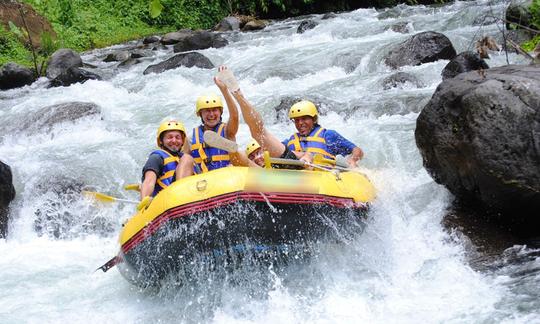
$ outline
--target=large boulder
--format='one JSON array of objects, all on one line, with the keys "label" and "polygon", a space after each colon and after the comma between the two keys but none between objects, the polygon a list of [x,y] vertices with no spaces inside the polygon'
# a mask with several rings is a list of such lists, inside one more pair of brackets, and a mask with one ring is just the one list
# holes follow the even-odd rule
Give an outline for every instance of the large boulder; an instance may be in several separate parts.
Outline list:
[{"label": "large boulder", "polygon": [[308,30],[315,28],[318,24],[316,21],[310,20],[303,20],[298,27],[296,32],[300,34],[301,34],[307,31]]},{"label": "large boulder", "polygon": [[50,87],[67,86],[71,85],[75,83],[83,83],[89,80],[101,80],[102,78],[101,76],[95,73],[76,67],[71,67],[61,73],[51,80]]},{"label": "large boulder", "polygon": [[393,68],[409,65],[419,65],[425,63],[433,62],[442,59],[447,59],[449,60],[455,57],[457,53],[449,39],[443,34],[431,31],[427,31],[415,35],[391,49],[384,60],[387,65]]},{"label": "large boulder", "polygon": [[69,122],[73,122],[84,117],[101,114],[99,106],[94,103],[88,102],[67,102],[48,106],[36,110],[33,114],[29,115],[20,123],[16,127],[16,129],[22,129],[28,133],[46,132],[52,129],[53,126],[60,123]]},{"label": "large boulder", "polygon": [[540,208],[540,65],[520,66],[510,65],[486,70],[482,73],[474,71],[460,74],[441,83],[418,117],[415,135],[425,166],[437,183],[443,184],[460,200],[467,201],[494,211],[507,221],[539,225],[538,212]]},{"label": "large boulder", "polygon": [[31,69],[21,66],[15,63],[10,62],[4,65],[0,71],[0,90],[4,90],[16,88],[31,84],[37,79],[34,73]]},{"label": "large boulder", "polygon": [[239,18],[232,16],[227,16],[222,19],[213,29],[215,31],[221,32],[230,31],[236,31],[240,29],[240,23],[241,23]]},{"label": "large boulder", "polygon": [[484,70],[489,68],[488,64],[481,58],[479,54],[471,51],[467,51],[461,53],[454,58],[446,65],[442,71],[442,76],[443,80],[448,78],[452,78],[461,73],[476,70]]},{"label": "large boulder", "polygon": [[173,50],[175,53],[188,51],[201,50],[209,48],[220,48],[226,46],[229,42],[219,34],[207,31],[198,31],[177,40],[179,41],[174,45]]},{"label": "large boulder", "polygon": [[46,74],[47,78],[54,79],[66,71],[70,68],[75,67],[82,67],[83,65],[82,59],[78,53],[70,49],[59,49],[53,53],[49,60],[48,59]]},{"label": "large boulder", "polygon": [[7,234],[8,222],[9,208],[9,204],[15,197],[15,191],[14,187],[12,183],[12,175],[11,168],[6,164],[0,161],[0,238],[4,238]]},{"label": "large boulder", "polygon": [[172,57],[167,60],[154,65],[150,65],[142,74],[157,73],[161,73],[168,70],[177,68],[181,66],[190,67],[196,66],[197,67],[207,69],[211,69],[215,67],[214,65],[208,58],[201,54],[196,52],[189,52],[176,55]]}]

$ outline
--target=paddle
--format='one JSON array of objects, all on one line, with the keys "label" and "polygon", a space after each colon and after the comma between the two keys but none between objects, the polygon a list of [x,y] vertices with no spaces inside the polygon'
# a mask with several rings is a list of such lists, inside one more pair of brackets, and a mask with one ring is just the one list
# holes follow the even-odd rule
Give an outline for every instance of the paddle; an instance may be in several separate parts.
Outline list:
[{"label": "paddle", "polygon": [[136,183],[132,183],[134,184],[128,184],[124,186],[124,190],[128,191],[129,190],[140,191],[140,184]]},{"label": "paddle", "polygon": [[89,191],[84,191],[84,189],[81,193],[86,196],[102,202],[118,202],[135,204],[139,204],[141,202],[132,200],[118,198],[111,196],[106,195],[102,193]]},{"label": "paddle", "polygon": [[95,270],[96,271],[101,270],[104,272],[106,272],[113,267],[124,260],[119,256],[115,256],[112,258],[100,267]]}]

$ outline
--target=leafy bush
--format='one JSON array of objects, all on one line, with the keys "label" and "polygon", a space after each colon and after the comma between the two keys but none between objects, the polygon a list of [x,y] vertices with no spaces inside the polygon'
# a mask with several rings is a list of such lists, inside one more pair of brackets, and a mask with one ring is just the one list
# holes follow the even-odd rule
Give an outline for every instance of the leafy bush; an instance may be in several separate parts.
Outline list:
[{"label": "leafy bush", "polygon": [[15,62],[22,65],[31,66],[31,54],[19,40],[15,34],[4,29],[4,27],[0,25],[0,66],[8,62]]}]

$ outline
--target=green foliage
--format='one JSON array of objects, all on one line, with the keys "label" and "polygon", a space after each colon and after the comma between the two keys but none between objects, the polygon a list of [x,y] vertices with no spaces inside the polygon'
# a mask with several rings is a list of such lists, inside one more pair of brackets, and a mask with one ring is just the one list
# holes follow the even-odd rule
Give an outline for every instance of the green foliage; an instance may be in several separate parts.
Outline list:
[{"label": "green foliage", "polygon": [[533,19],[532,20],[533,24],[535,25],[538,30],[540,30],[540,0],[533,0],[533,1],[530,7],[531,14]]},{"label": "green foliage", "polygon": [[0,25],[0,66],[1,66],[8,62],[14,62],[23,65],[28,66],[32,66],[31,59],[31,54],[19,40],[18,36],[9,31],[5,30],[3,26]]},{"label": "green foliage", "polygon": [[157,18],[161,13],[163,9],[163,5],[161,4],[160,0],[152,0],[149,5],[149,10],[151,18]]},{"label": "green foliage", "polygon": [[521,46],[525,51],[530,52],[534,50],[536,46],[540,41],[540,35],[537,35],[532,39],[528,41],[521,44]]}]

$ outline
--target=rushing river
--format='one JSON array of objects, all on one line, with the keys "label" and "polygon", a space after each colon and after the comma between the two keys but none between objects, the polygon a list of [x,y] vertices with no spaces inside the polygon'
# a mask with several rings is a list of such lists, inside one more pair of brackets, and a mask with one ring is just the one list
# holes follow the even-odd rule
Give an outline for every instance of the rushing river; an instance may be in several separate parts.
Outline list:
[{"label": "rushing river", "polygon": [[[120,249],[117,239],[122,221],[133,213],[133,205],[93,205],[77,193],[81,185],[122,198],[137,199],[136,193],[123,191],[123,185],[139,181],[142,165],[154,144],[157,124],[168,115],[182,119],[189,129],[200,123],[194,113],[196,96],[209,92],[220,93],[211,80],[216,71],[182,67],[159,74],[142,75],[146,67],[172,56],[171,50],[157,52],[156,56],[128,69],[116,69],[116,63],[102,63],[103,57],[111,48],[84,54],[83,61],[98,66],[97,72],[105,77],[103,81],[90,81],[72,86],[46,89],[44,79],[29,87],[0,92],[0,158],[12,167],[17,197],[12,206],[8,238],[0,241],[0,323],[99,323],[176,323],[180,322],[227,323],[540,323],[540,253],[533,246],[506,244],[495,257],[484,257],[472,240],[454,226],[443,226],[453,196],[433,181],[424,168],[414,138],[416,118],[441,81],[441,71],[448,60],[401,68],[421,80],[420,88],[410,84],[384,91],[380,82],[394,72],[381,62],[389,48],[418,32],[432,30],[446,34],[458,52],[474,49],[474,41],[484,35],[500,35],[501,26],[491,16],[502,17],[507,1],[467,1],[439,7],[401,6],[386,10],[362,9],[323,20],[321,15],[311,16],[320,25],[302,34],[295,33],[301,18],[275,22],[261,32],[223,34],[231,43],[223,48],[200,51],[216,65],[227,64],[235,73],[246,96],[262,112],[272,133],[286,139],[294,130],[293,123],[277,118],[274,109],[285,96],[306,96],[319,99],[333,109],[321,116],[321,125],[337,130],[360,146],[366,154],[359,168],[370,176],[379,193],[372,208],[365,231],[350,243],[323,248],[315,259],[293,263],[282,269],[241,269],[220,279],[208,273],[206,282],[158,291],[142,291],[126,282],[115,268],[106,273],[94,271]],[[72,101],[93,102],[101,108],[101,114],[34,130],[18,129],[41,107]],[[491,66],[526,62],[518,55],[493,52],[487,63]],[[394,33],[388,27],[400,22],[408,22],[409,34]],[[243,146],[249,141],[249,130],[242,122],[237,141]]]}]

